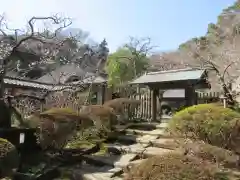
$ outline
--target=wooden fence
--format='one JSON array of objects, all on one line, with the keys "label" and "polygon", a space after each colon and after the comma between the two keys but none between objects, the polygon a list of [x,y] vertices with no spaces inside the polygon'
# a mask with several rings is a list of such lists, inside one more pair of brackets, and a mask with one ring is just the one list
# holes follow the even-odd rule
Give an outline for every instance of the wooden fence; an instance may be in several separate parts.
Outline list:
[{"label": "wooden fence", "polygon": [[[151,116],[152,108],[152,91],[149,91],[143,94],[131,95],[130,98],[133,99],[139,100],[142,102],[141,103],[138,107],[134,109],[127,107],[125,109],[126,113],[128,113],[128,117],[131,119],[143,119],[148,120],[152,119],[152,114]],[[161,113],[161,106],[160,104],[164,105],[163,104],[171,106],[178,108],[185,104],[185,100],[182,96],[181,98],[164,98],[161,100],[161,104],[159,101],[157,101],[158,117]],[[201,93],[197,92],[199,93],[196,93],[197,97],[197,103],[200,104],[206,103],[215,102],[219,100],[220,94],[219,92],[215,92]]]}]

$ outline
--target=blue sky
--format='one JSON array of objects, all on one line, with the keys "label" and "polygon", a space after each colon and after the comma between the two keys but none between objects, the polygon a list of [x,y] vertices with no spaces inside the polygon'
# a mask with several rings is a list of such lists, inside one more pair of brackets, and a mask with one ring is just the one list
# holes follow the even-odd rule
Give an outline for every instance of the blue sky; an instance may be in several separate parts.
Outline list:
[{"label": "blue sky", "polygon": [[101,41],[105,37],[107,40],[111,51],[113,51],[122,44],[127,41],[129,36],[142,37],[151,37],[154,46],[155,44],[159,48],[155,50],[166,51],[173,50],[177,48],[179,44],[193,37],[204,35],[208,24],[217,20],[217,16],[221,13],[222,9],[234,3],[234,0],[2,0],[0,8],[0,12],[5,12],[7,18],[11,23],[11,27],[23,27],[26,25],[26,21],[32,16],[48,16],[57,13],[61,13],[66,16],[72,17],[74,21],[72,27],[76,28],[80,28],[90,33],[91,38],[97,41]]}]

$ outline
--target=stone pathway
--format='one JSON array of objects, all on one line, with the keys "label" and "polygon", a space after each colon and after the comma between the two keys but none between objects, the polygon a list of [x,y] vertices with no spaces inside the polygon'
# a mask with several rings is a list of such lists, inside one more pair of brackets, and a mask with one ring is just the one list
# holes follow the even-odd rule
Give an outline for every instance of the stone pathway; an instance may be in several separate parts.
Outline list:
[{"label": "stone pathway", "polygon": [[[164,129],[166,128],[167,124],[166,119],[162,124],[156,123],[140,123],[130,124],[126,127],[120,127],[121,131],[125,131],[126,135],[117,136],[119,140],[124,141],[132,142],[132,145],[124,145],[120,143],[108,144],[107,145],[110,154],[115,151],[119,151],[122,155],[111,155],[105,156],[90,155],[85,157],[101,162],[105,166],[95,166],[86,164],[82,165],[81,169],[76,170],[77,179],[90,180],[122,180],[124,175],[124,169],[128,169],[137,164],[143,161],[147,158],[152,156],[165,154],[173,151],[176,147],[173,141],[169,136],[164,133]],[[144,127],[151,126],[156,128],[152,130],[142,130],[141,126]]]}]

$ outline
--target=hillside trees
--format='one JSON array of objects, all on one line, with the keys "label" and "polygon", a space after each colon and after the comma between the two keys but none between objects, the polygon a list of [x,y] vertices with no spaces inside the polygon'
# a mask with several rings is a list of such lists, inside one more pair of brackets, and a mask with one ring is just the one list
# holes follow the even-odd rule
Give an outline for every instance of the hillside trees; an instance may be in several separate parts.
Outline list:
[{"label": "hillside trees", "polygon": [[190,61],[191,66],[198,68],[204,68],[208,70],[212,73],[212,77],[210,77],[210,81],[213,86],[217,86],[214,84],[219,84],[220,88],[221,88],[224,95],[227,99],[228,104],[232,106],[235,104],[234,98],[236,94],[231,90],[231,85],[236,79],[239,75],[239,59],[240,51],[239,53],[240,37],[240,14],[238,13],[240,9],[240,2],[236,1],[233,6],[231,6],[223,10],[223,11],[218,18],[217,23],[209,23],[207,32],[205,36],[193,38],[185,43],[184,43],[179,46],[179,51],[183,52],[189,56],[191,60]]}]

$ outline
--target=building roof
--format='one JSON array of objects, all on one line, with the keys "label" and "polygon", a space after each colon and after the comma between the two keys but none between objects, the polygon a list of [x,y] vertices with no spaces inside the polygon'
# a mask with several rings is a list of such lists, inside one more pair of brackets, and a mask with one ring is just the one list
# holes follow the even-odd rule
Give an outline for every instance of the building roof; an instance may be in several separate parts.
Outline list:
[{"label": "building roof", "polygon": [[4,83],[7,84],[19,86],[33,88],[45,90],[52,91],[59,91],[64,90],[71,89],[74,87],[78,88],[78,85],[86,85],[91,83],[95,84],[99,84],[106,83],[107,81],[106,79],[100,76],[94,77],[94,76],[86,78],[80,81],[73,82],[68,84],[55,84],[40,82],[32,80],[27,80],[19,78],[6,76],[4,79]]},{"label": "building roof", "polygon": [[89,76],[89,77],[82,79],[84,80],[78,81],[77,81],[69,83],[70,84],[74,85],[75,84],[80,84],[80,83],[84,84],[88,84],[92,83],[95,84],[99,84],[106,83],[107,81],[107,79],[100,76],[97,76],[97,77],[93,75],[94,76]]},{"label": "building roof", "polygon": [[64,65],[57,68],[50,73],[47,74],[43,76],[36,80],[39,82],[48,83],[60,83],[64,84],[68,78],[70,78],[72,76],[77,76],[82,78],[82,79],[87,77],[90,76],[94,75],[93,73],[87,72],[82,69],[83,68],[78,67],[75,65],[70,64],[68,65]]},{"label": "building roof", "polygon": [[4,83],[7,84],[15,85],[18,86],[34,88],[46,90],[53,91],[58,91],[70,88],[72,87],[68,85],[60,85],[45,83],[38,82],[30,80],[26,80],[18,78],[10,77],[5,77],[4,79]]},{"label": "building roof", "polygon": [[129,83],[132,84],[141,84],[158,83],[162,83],[178,81],[195,80],[201,79],[205,73],[205,70],[201,69],[200,70],[198,69],[186,68],[188,69],[182,69],[165,71],[151,72],[147,73],[143,75],[131,82]]}]

